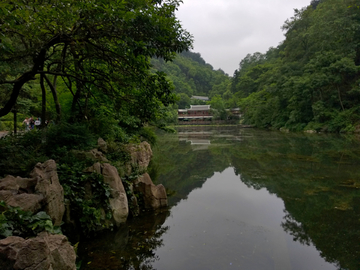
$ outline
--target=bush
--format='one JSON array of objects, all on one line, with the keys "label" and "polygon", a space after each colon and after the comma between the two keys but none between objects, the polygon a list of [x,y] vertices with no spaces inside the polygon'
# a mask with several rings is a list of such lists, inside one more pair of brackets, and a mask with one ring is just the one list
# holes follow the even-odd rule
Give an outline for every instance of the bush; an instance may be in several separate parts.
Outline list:
[{"label": "bush", "polygon": [[60,228],[54,226],[50,217],[44,212],[39,212],[35,214],[28,211],[24,211],[17,207],[13,207],[8,205],[4,202],[0,200],[0,239],[5,238],[11,236],[15,236],[26,237],[35,236],[39,233],[43,231],[47,231],[51,233],[56,233],[60,234],[61,232]]},{"label": "bush", "polygon": [[91,133],[88,127],[84,124],[72,124],[62,123],[60,124],[49,127],[46,131],[46,140],[47,150],[48,154],[51,154],[59,148],[65,147],[66,149],[87,150],[96,145],[97,138]]},{"label": "bush", "polygon": [[7,174],[15,175],[24,177],[32,170],[36,163],[45,161],[49,158],[44,154],[44,145],[41,144],[41,133],[34,130],[35,131],[28,132],[22,135],[9,135],[0,139],[0,176],[3,176]]},{"label": "bush", "polygon": [[[110,220],[112,217],[112,213],[109,202],[110,196],[111,198],[110,188],[103,180],[103,176],[96,173],[87,173],[83,172],[83,166],[80,162],[76,164],[61,164],[58,168],[58,173],[60,182],[64,189],[65,200],[69,202],[71,206],[71,215],[80,225],[83,233],[86,234],[97,230],[102,227],[108,227],[106,220]],[[91,192],[85,188],[86,186],[90,187]]]}]

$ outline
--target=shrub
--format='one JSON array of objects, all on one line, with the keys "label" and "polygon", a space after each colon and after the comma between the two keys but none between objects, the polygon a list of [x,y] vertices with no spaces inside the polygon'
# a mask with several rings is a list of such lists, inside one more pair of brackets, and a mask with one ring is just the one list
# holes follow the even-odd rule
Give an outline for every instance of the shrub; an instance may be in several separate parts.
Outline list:
[{"label": "shrub", "polygon": [[54,226],[50,217],[44,212],[39,212],[35,214],[28,211],[24,211],[17,207],[13,207],[8,205],[4,202],[0,200],[0,238],[5,238],[9,236],[15,236],[26,237],[35,236],[39,233],[43,231],[47,231],[51,233],[55,233],[60,234],[61,232],[60,228]]},{"label": "shrub", "polygon": [[[71,206],[71,212],[72,218],[76,219],[80,226],[85,236],[87,233],[95,231],[102,227],[107,227],[108,225],[105,221],[112,219],[112,214],[109,202],[110,196],[111,198],[110,188],[103,180],[103,176],[96,173],[87,173],[83,172],[82,164],[78,163],[78,164],[66,164],[62,164],[58,167],[58,171],[60,182],[64,189],[65,200],[69,202]],[[91,192],[86,190],[86,186],[91,187]],[[103,215],[103,210],[105,211],[105,215]]]}]

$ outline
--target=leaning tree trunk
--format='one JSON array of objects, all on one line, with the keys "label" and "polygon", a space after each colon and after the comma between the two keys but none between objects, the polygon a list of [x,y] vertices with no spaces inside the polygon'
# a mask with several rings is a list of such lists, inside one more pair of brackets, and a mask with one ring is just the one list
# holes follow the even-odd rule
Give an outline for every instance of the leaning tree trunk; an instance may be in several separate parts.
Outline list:
[{"label": "leaning tree trunk", "polygon": [[13,110],[14,122],[14,134],[17,134],[17,113],[16,109]]},{"label": "leaning tree trunk", "polygon": [[51,91],[54,101],[57,115],[56,120],[57,123],[60,122],[61,118],[61,106],[57,95],[56,86],[57,76],[54,77],[54,80],[52,84],[51,82],[45,74],[44,73],[44,77]]},{"label": "leaning tree trunk", "polygon": [[45,127],[46,111],[46,90],[44,84],[44,74],[41,74],[40,78],[40,82],[42,93],[42,106],[41,123],[41,127],[43,128]]}]

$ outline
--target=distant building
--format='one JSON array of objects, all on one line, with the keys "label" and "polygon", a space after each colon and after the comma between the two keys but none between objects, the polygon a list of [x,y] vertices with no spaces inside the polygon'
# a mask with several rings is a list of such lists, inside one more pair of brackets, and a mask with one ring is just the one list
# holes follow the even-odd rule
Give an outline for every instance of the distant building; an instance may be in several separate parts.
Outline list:
[{"label": "distant building", "polygon": [[200,121],[211,120],[213,117],[210,110],[210,105],[191,105],[190,109],[179,109],[178,112],[178,120],[181,121]]},{"label": "distant building", "polygon": [[231,109],[227,109],[227,110],[230,114],[230,116],[235,117],[239,117],[237,118],[241,117],[241,113],[240,108],[233,108]]},{"label": "distant building", "polygon": [[210,100],[209,97],[203,96],[192,96],[191,99],[193,99],[205,101],[209,101]]}]

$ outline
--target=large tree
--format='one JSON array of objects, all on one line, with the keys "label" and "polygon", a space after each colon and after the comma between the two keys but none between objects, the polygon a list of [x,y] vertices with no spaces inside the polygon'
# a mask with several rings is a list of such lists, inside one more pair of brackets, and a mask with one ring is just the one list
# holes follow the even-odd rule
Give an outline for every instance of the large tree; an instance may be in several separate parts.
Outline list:
[{"label": "large tree", "polygon": [[154,56],[163,58],[167,61],[172,59],[176,53],[186,50],[191,46],[192,36],[182,28],[175,16],[175,11],[181,1],[175,0],[77,0],[3,0],[0,4],[0,89],[2,100],[0,100],[0,117],[9,113],[15,105],[24,86],[33,80],[39,80],[42,90],[43,101],[46,95],[45,87],[51,91],[55,102],[58,114],[60,114],[60,106],[57,96],[56,83],[60,80],[73,95],[72,110],[74,117],[88,117],[90,104],[95,108],[108,107],[121,111],[125,106],[129,114],[131,109],[141,121],[149,121],[158,107],[173,101],[173,97],[168,83],[163,73],[150,73],[149,58]]}]

